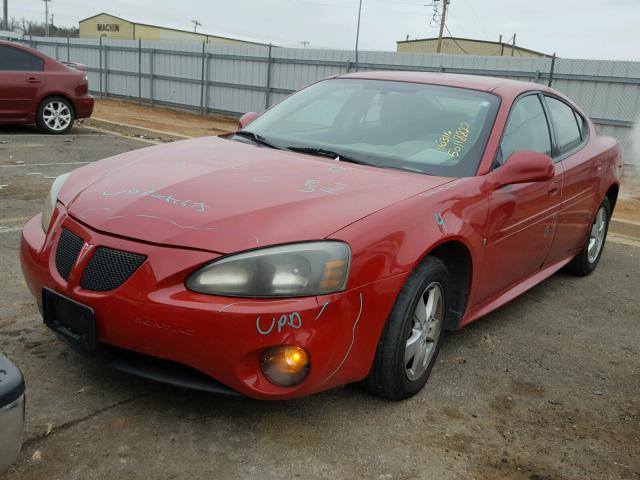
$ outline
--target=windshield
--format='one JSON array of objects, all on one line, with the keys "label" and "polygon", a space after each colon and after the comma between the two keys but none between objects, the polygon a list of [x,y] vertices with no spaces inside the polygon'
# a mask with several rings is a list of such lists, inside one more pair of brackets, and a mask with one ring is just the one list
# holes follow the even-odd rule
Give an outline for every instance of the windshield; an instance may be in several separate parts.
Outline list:
[{"label": "windshield", "polygon": [[344,160],[390,168],[395,168],[433,175],[456,177],[475,175],[499,105],[499,98],[491,94],[467,89],[405,82],[357,79],[332,79],[317,83],[287,98],[250,124],[246,131],[272,146],[312,153],[341,156]]}]

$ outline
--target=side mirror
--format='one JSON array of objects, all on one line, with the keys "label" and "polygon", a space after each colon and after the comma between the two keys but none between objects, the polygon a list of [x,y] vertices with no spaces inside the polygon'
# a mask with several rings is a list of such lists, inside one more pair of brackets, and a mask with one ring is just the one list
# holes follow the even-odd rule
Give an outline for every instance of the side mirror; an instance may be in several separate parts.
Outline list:
[{"label": "side mirror", "polygon": [[243,129],[256,119],[259,115],[258,113],[254,112],[248,112],[241,116],[239,120],[239,129]]},{"label": "side mirror", "polygon": [[0,353],[0,474],[2,474],[17,457],[21,449],[24,424],[25,404],[25,386],[22,374],[5,356]]},{"label": "side mirror", "polygon": [[547,155],[538,152],[522,150],[511,153],[505,164],[492,172],[487,176],[493,190],[508,185],[535,182],[547,181],[552,179],[555,174],[555,168],[551,158]]}]

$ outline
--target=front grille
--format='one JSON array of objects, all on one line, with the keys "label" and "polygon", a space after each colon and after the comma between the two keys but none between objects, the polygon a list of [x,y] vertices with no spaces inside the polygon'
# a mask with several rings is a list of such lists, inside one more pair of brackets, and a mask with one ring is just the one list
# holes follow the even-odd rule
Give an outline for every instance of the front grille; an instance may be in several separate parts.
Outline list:
[{"label": "front grille", "polygon": [[84,272],[81,279],[80,285],[84,290],[103,291],[109,291],[123,284],[145,260],[147,256],[122,251],[104,247],[99,247],[91,259]]},{"label": "front grille", "polygon": [[57,245],[55,261],[57,270],[62,277],[67,280],[84,244],[83,240],[68,230],[63,228]]}]

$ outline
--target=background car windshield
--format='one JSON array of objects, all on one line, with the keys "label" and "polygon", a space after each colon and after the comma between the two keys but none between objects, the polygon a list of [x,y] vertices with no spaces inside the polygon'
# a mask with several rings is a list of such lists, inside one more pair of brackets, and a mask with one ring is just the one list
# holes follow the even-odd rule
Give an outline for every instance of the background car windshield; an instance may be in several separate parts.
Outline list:
[{"label": "background car windshield", "polygon": [[433,175],[457,177],[475,175],[499,105],[498,97],[487,93],[459,88],[404,82],[357,79],[333,79],[317,83],[289,97],[250,124],[247,129],[284,148],[293,147],[320,148],[340,153],[357,161],[377,166],[403,169]]}]

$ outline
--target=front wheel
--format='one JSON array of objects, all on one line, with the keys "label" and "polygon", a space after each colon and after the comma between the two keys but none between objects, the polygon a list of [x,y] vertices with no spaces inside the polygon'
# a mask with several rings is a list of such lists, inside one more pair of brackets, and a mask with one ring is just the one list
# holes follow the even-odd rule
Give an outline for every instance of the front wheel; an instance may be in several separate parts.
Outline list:
[{"label": "front wheel", "polygon": [[581,251],[572,261],[567,267],[568,271],[576,275],[585,276],[593,272],[597,266],[601,257],[606,239],[611,213],[611,208],[609,200],[606,196],[599,206],[593,221],[592,226],[586,241]]},{"label": "front wheel", "polygon": [[448,296],[450,281],[448,270],[442,261],[433,257],[427,257],[412,273],[400,292],[388,320],[378,345],[371,371],[362,384],[369,392],[394,400],[405,399],[419,392],[425,385],[437,358],[443,336],[445,321],[448,310]]},{"label": "front wheel", "polygon": [[44,100],[39,107],[37,115],[37,125],[43,132],[53,134],[63,134],[67,132],[72,128],[74,120],[74,113],[73,108],[69,102],[65,99],[60,97],[51,97]]}]

